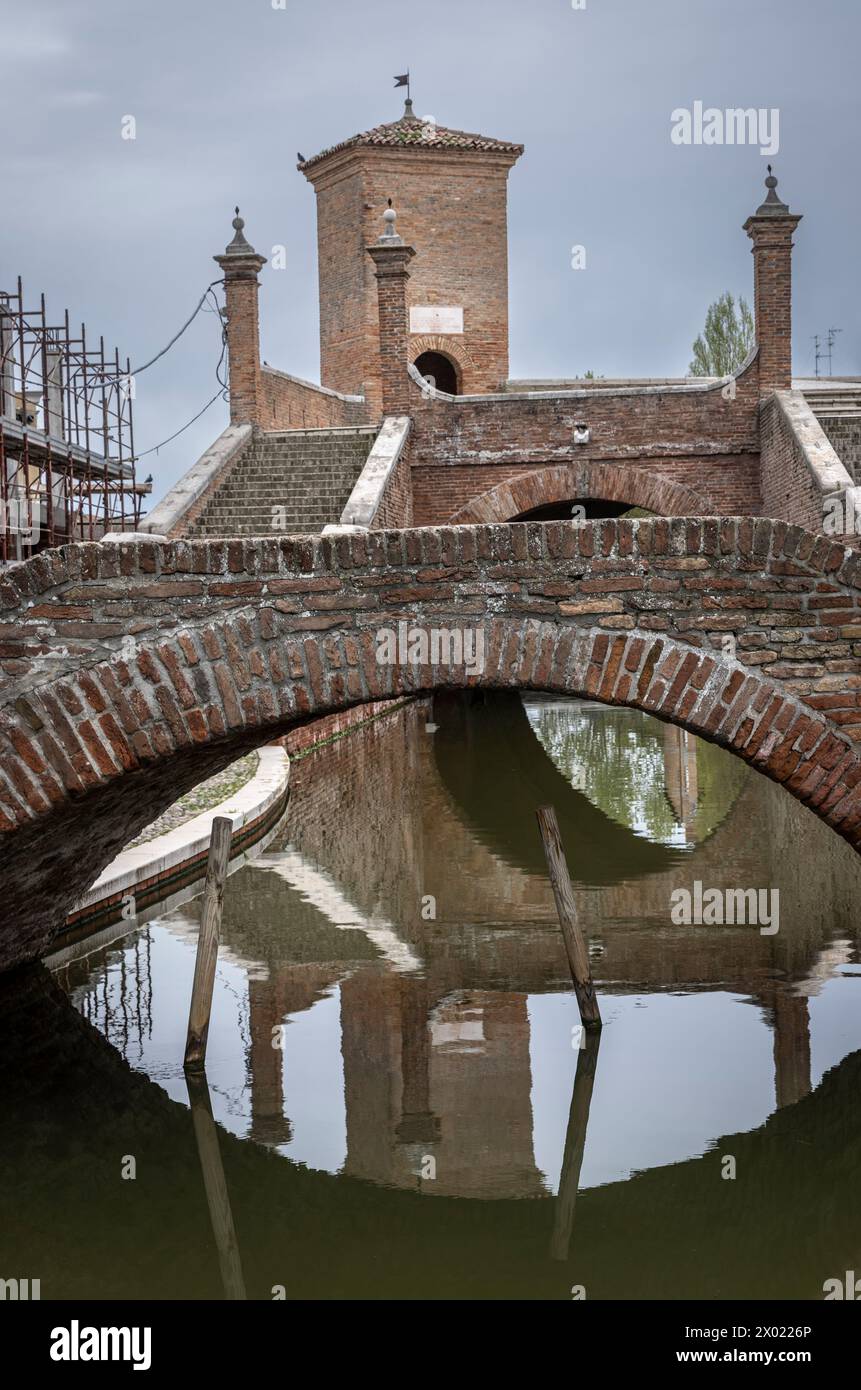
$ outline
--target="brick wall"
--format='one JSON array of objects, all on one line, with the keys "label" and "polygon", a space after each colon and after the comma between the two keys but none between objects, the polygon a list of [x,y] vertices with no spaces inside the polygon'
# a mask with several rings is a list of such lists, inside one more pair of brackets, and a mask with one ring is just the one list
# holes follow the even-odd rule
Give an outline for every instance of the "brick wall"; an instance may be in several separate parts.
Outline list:
[{"label": "brick wall", "polygon": [[380,701],[372,701],[365,704],[351,707],[299,726],[284,737],[282,743],[291,757],[295,757],[356,729],[370,721],[392,712],[404,704],[400,699]]},{"label": "brick wall", "polygon": [[[646,389],[520,396],[512,394],[476,400],[423,398],[420,388],[411,380],[411,411],[414,423],[410,443],[416,525],[442,524],[486,490],[545,465],[606,462],[652,471],[711,500],[717,512],[754,515],[760,511],[758,402],[759,392],[756,359],[737,380],[735,399],[727,400],[720,388]],[[574,445],[573,430],[579,420],[591,426],[592,437],[589,445]],[[631,505],[647,505],[632,495]]]},{"label": "brick wall", "polygon": [[408,455],[406,448],[401,454],[387,482],[379,506],[371,524],[373,530],[383,530],[396,528],[409,527],[415,524],[414,515],[412,480]]},{"label": "brick wall", "polygon": [[387,415],[403,415],[409,413],[410,381],[406,371],[408,351],[408,335],[406,297],[410,274],[408,266],[414,254],[413,248],[405,244],[398,244],[398,238],[392,235],[390,245],[382,245],[383,239],[369,250],[378,289],[378,317],[380,340],[379,367],[379,381],[383,411]]},{"label": "brick wall", "polygon": [[861,411],[850,418],[842,415],[829,416],[820,411],[817,417],[836,452],[856,484],[861,483]]},{"label": "brick wall", "polygon": [[766,514],[781,518],[790,518],[811,530],[821,530],[823,515],[821,494],[812,472],[805,462],[800,443],[789,427],[785,417],[778,407],[776,396],[772,394],[763,403],[761,414],[761,444],[763,457],[767,464],[763,471],[763,506]]},{"label": "brick wall", "polygon": [[276,431],[292,429],[337,427],[361,424],[370,422],[370,416],[364,399],[348,399],[338,392],[327,390],[286,373],[264,366],[260,375],[260,404],[258,412],[259,422],[263,430]]},{"label": "brick wall", "polygon": [[497,484],[454,514],[450,524],[480,524],[507,521],[542,508],[572,499],[595,499],[632,506],[663,516],[714,515],[717,507],[704,491],[696,491],[667,477],[654,468],[639,468],[630,464],[582,461],[545,467],[529,472],[518,472],[511,478]]}]

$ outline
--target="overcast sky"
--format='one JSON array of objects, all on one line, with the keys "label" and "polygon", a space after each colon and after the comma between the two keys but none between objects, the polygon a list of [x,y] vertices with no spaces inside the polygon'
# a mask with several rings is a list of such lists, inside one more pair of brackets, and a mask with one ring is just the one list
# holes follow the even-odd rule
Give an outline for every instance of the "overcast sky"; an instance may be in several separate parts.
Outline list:
[{"label": "overcast sky", "polygon": [[[752,257],[741,225],[762,199],[766,161],[755,146],[673,144],[670,113],[681,107],[753,107],[779,110],[779,149],[772,159],[784,199],[803,216],[794,256],[795,371],[813,374],[812,334],[839,326],[834,373],[861,374],[859,316],[859,0],[587,0],[582,10],[563,0],[194,0],[0,0],[3,118],[0,164],[4,197],[0,289],[21,273],[32,295],[44,289],[56,318],[64,308],[140,363],[168,342],[218,271],[211,258],[230,239],[233,204],[240,203],[249,239],[261,254],[286,244],[287,268],[261,273],[262,356],[276,367],[319,379],[314,194],[295,161],[403,112],[392,76],[411,68],[415,109],[440,124],[525,143],[526,153],[510,175],[511,375],[684,375],[708,304],[726,289],[752,297]],[[203,313],[169,355],[137,381],[136,444],[146,450],[184,425],[214,393],[219,325]],[[144,461],[159,496],[224,428],[228,409],[220,400],[176,442]],[[586,270],[571,270],[572,245],[586,247]],[[121,139],[122,120],[136,120],[136,140]]]}]

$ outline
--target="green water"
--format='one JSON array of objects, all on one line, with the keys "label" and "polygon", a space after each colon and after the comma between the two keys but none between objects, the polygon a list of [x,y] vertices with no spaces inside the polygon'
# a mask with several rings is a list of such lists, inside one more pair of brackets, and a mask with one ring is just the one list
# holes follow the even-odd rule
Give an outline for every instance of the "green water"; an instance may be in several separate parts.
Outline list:
[{"label": "green water", "polygon": [[[464,696],[411,705],[293,763],[288,816],[272,843],[229,879],[207,1062],[208,1091],[189,1097],[181,1066],[200,900],[169,910],[116,943],[61,966],[25,970],[0,981],[0,1277],[40,1278],[42,1298],[273,1298],[497,1298],[657,1298],[814,1298],[861,1259],[861,1024],[857,913],[861,860],[783,791],[726,754],[641,714],[573,701]],[[578,1047],[577,1014],[533,812],[548,801],[557,808],[604,1018],[600,1046]],[[779,926],[676,924],[671,895],[695,887],[778,891]],[[216,1235],[233,1225],[235,1252]]]}]

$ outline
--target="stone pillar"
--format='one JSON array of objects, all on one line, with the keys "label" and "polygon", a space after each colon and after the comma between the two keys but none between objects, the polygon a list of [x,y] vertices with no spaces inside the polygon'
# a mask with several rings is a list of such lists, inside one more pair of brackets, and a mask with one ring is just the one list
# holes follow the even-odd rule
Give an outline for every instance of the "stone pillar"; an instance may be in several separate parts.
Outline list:
[{"label": "stone pillar", "polygon": [[376,268],[375,273],[378,284],[378,298],[380,341],[380,372],[382,388],[382,406],[384,415],[409,415],[409,331],[406,298],[406,287],[409,276],[408,264],[415,254],[415,249],[404,243],[395,228],[396,214],[391,204],[384,215],[386,230],[375,245],[367,248]]},{"label": "stone pillar", "polygon": [[777,181],[768,165],[769,174],[765,181],[768,192],[766,199],[743,226],[753,243],[754,274],[755,329],[759,350],[760,395],[765,395],[774,390],[790,389],[792,376],[791,335],[791,266],[792,236],[802,216],[792,214],[776,193]]},{"label": "stone pillar", "polygon": [[266,263],[266,258],[257,254],[244,237],[244,222],[237,207],[233,224],[235,235],[223,254],[213,257],[224,273],[227,320],[229,371],[230,423],[260,425],[262,403],[260,397],[261,371],[259,345],[259,320],[258,313],[259,271]]}]

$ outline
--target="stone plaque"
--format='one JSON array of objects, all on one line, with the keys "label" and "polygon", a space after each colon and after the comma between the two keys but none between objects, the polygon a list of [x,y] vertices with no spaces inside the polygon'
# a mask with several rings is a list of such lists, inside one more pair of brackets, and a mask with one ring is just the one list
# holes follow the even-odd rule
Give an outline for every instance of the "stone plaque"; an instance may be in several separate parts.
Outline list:
[{"label": "stone plaque", "polygon": [[411,306],[410,311],[410,332],[414,334],[463,334],[463,308],[459,306]]}]

